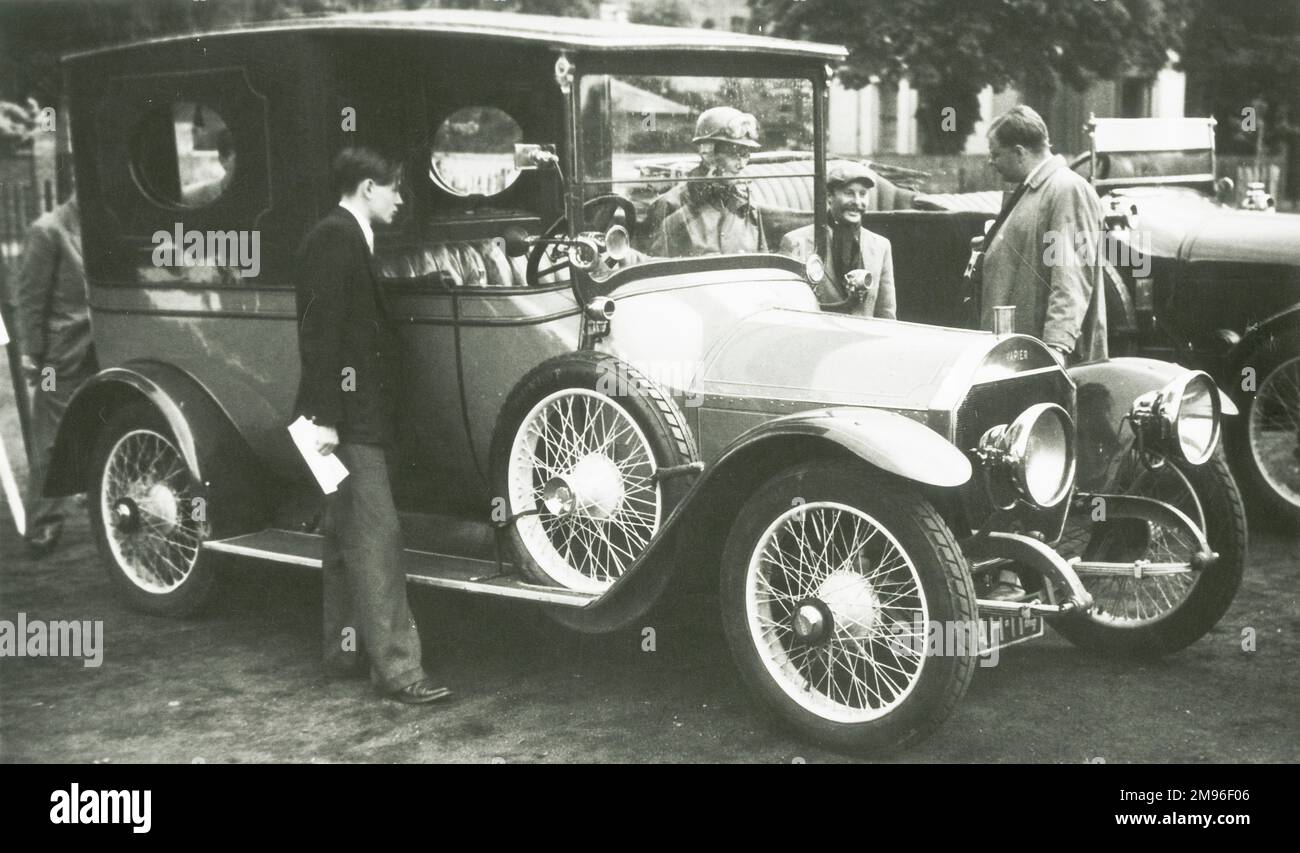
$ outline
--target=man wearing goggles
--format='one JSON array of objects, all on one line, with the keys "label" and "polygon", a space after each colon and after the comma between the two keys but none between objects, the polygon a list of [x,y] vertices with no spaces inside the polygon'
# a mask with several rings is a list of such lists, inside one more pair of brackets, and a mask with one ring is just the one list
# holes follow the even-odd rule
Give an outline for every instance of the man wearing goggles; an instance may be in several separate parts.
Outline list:
[{"label": "man wearing goggles", "polygon": [[768,251],[758,209],[751,203],[748,183],[738,179],[753,151],[759,148],[757,122],[754,116],[731,107],[713,107],[699,115],[692,141],[700,155],[700,164],[686,175],[688,179],[652,202],[644,233],[650,236],[650,254],[674,257],[761,252]]}]

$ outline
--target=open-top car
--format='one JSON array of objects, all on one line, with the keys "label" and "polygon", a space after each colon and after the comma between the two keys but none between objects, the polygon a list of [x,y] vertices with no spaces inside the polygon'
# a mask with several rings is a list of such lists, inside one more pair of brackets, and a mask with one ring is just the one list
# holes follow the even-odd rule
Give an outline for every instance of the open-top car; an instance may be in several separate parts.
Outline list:
[{"label": "open-top car", "polygon": [[[1246,561],[1246,523],[1237,491],[1217,445],[1226,401],[1208,375],[1156,360],[1122,359],[1064,369],[1036,338],[852,317],[822,310],[811,287],[823,273],[817,255],[800,264],[771,250],[789,230],[813,224],[824,252],[827,66],[844,59],[842,48],[743,35],[492,14],[424,12],[314,18],[82,53],[68,62],[75,152],[96,343],[104,369],[77,394],[61,427],[48,493],[89,490],[92,526],[111,577],[132,603],[151,612],[186,613],[206,600],[219,554],[318,567],[321,493],[286,434],[298,372],[293,253],[309,225],[334,203],[323,178],[337,149],[355,142],[404,153],[408,215],[375,235],[383,302],[400,327],[405,383],[392,481],[404,525],[408,579],[431,587],[532,601],[577,631],[638,627],[677,584],[717,585],[721,621],[742,677],[757,698],[802,735],[842,749],[892,749],[933,732],[960,700],[981,658],[1042,633],[1046,619],[1081,646],[1147,655],[1176,651],[1210,632],[1232,601]],[[722,106],[758,120],[718,123],[733,139],[751,140],[789,167],[770,179],[718,172],[657,172],[646,164],[714,151],[702,112]],[[663,233],[697,234],[696,208],[722,200],[751,248],[674,254]],[[813,188],[809,206],[769,204],[756,184],[797,175]],[[208,252],[214,238],[258,247],[256,258]]]}]

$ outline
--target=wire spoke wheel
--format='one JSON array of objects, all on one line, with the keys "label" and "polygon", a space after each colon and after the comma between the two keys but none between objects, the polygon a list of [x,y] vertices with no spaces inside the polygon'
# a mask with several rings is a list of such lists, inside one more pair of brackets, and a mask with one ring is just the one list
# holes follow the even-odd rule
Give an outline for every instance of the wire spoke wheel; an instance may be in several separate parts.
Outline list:
[{"label": "wire spoke wheel", "polygon": [[724,631],[742,679],[761,703],[801,736],[830,747],[857,752],[890,752],[926,737],[952,714],[973,677],[978,649],[977,604],[969,569],[951,530],[932,504],[908,484],[863,466],[823,457],[777,471],[739,507],[724,549],[718,596]]},{"label": "wire spoke wheel", "polygon": [[[1170,653],[1190,645],[1212,629],[1230,605],[1240,583],[1247,553],[1247,533],[1244,506],[1221,449],[1200,467],[1170,461],[1149,470],[1130,454],[1123,462],[1112,493],[1148,497],[1174,506],[1202,531],[1217,559],[1197,569],[1192,560],[1199,550],[1196,533],[1182,525],[1127,518],[1092,519],[1093,507],[1083,507],[1070,515],[1058,550],[1066,559],[1076,556],[1088,561],[1128,564],[1144,560],[1152,570],[1137,578],[1130,572],[1111,574],[1080,573],[1081,582],[1095,600],[1092,611],[1050,619],[1054,627],[1076,645],[1094,650],[1148,656]],[[1191,571],[1160,571],[1184,568]]]},{"label": "wire spoke wheel", "polygon": [[[1094,618],[1119,628],[1138,627],[1153,622],[1174,611],[1186,601],[1199,575],[1189,571],[1175,574],[1150,574],[1137,579],[1131,575],[1085,575],[1080,579],[1095,601]],[[1194,532],[1181,528],[1138,519],[1126,519],[1099,530],[1084,552],[1086,559],[1120,562],[1144,561],[1191,570],[1193,556],[1199,549]],[[1204,530],[1204,513],[1193,487],[1184,474],[1170,463],[1159,468],[1142,471],[1122,493],[1153,498],[1175,507]]]},{"label": "wire spoke wheel", "polygon": [[1250,409],[1247,427],[1250,452],[1255,466],[1268,488],[1280,498],[1300,510],[1300,355],[1285,361],[1264,376]]},{"label": "wire spoke wheel", "polygon": [[199,549],[207,533],[206,522],[193,519],[193,484],[182,455],[170,439],[152,429],[140,428],[123,433],[110,448],[102,471],[97,509],[108,548],[118,568],[138,589],[155,595],[173,592],[189,578],[199,558]]},{"label": "wire spoke wheel", "polygon": [[517,516],[516,531],[531,558],[550,580],[567,588],[596,593],[603,591],[627,570],[645,549],[662,522],[663,503],[652,444],[629,411],[609,396],[583,388],[566,388],[543,397],[524,417],[514,437],[506,473],[510,510]]},{"label": "wire spoke wheel", "polygon": [[795,702],[821,717],[847,723],[876,720],[897,707],[915,687],[924,664],[928,608],[915,565],[890,533],[863,511],[840,503],[820,502],[796,506],[772,522],[761,538],[750,562],[745,592],[751,637],[761,659],[777,683]]}]

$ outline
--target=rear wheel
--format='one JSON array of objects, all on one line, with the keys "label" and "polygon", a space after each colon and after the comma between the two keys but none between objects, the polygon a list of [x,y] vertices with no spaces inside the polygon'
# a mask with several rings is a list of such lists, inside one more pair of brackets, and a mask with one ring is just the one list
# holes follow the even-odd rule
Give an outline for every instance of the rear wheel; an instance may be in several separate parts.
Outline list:
[{"label": "rear wheel", "polygon": [[205,506],[201,503],[199,485],[195,482],[167,424],[154,408],[141,402],[124,408],[111,417],[95,443],[88,495],[91,526],[100,555],[117,590],[134,606],[150,613],[178,615],[196,611],[207,599],[213,586],[212,556],[200,550],[208,534]]},{"label": "rear wheel", "polygon": [[1247,546],[1246,519],[1240,496],[1221,449],[1200,467],[1167,462],[1160,468],[1148,470],[1131,458],[1119,493],[1154,498],[1174,506],[1202,529],[1210,546],[1220,557],[1206,569],[1193,569],[1193,556],[1199,550],[1195,535],[1180,527],[1132,518],[1094,523],[1090,517],[1071,517],[1059,549],[1064,557],[1080,556],[1083,560],[1128,563],[1141,559],[1161,565],[1186,567],[1190,571],[1168,574],[1149,574],[1137,579],[1131,574],[1094,575],[1081,572],[1081,582],[1095,600],[1093,612],[1054,619],[1053,626],[1075,645],[1094,650],[1144,655],[1166,654],[1184,648],[1204,636],[1218,623],[1236,595],[1245,566]]},{"label": "rear wheel", "polygon": [[[968,568],[950,530],[931,505],[905,484],[836,463],[821,461],[796,466],[773,477],[745,503],[727,540],[721,575],[721,605],[723,626],[742,679],[759,700],[801,736],[830,747],[854,751],[878,751],[898,748],[926,737],[950,715],[971,681],[975,667],[976,603]],[[949,645],[947,656],[931,654],[933,630],[961,630],[963,643]]]}]

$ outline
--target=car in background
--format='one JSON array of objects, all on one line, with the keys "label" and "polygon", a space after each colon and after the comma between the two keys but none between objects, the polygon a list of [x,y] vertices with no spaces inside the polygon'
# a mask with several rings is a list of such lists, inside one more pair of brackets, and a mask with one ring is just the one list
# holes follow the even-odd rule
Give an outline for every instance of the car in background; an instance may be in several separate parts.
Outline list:
[{"label": "car in background", "polygon": [[1235,401],[1241,415],[1226,422],[1225,441],[1235,467],[1269,515],[1300,531],[1300,214],[1280,213],[1261,185],[1249,185],[1240,205],[1231,205],[1232,180],[1217,177],[1213,118],[1157,119],[1093,118],[1090,123],[1090,150],[1071,162],[1074,169],[1092,181],[1103,201],[1110,238],[1117,243],[1113,257],[1128,257],[1128,262],[1114,266],[1124,284],[1106,294],[1120,303],[1110,308],[1112,351],[1164,359],[1207,371]]},{"label": "car in background", "polygon": [[[1072,159],[1071,166],[1094,183],[1105,209],[1103,263],[1110,354],[1172,361],[1208,372],[1232,398],[1240,414],[1225,421],[1225,443],[1235,468],[1256,497],[1261,516],[1300,530],[1300,214],[1280,213],[1261,185],[1251,185],[1238,206],[1223,201],[1232,195],[1231,179],[1217,179],[1212,119],[1104,119],[1091,120],[1091,151]],[[892,241],[899,319],[961,328],[971,322],[961,281],[972,239],[981,236],[1002,205],[1002,192],[925,193],[925,174],[868,161],[877,178],[862,225]],[[745,173],[754,177],[756,195],[785,216],[811,209],[811,185],[797,155],[756,157]],[[670,163],[646,163],[647,174],[671,170]]]}]

